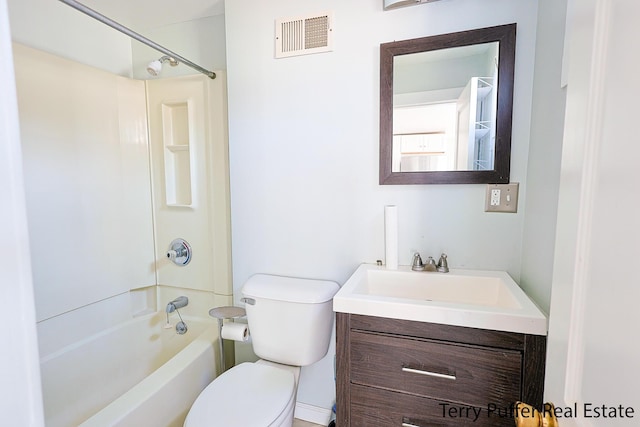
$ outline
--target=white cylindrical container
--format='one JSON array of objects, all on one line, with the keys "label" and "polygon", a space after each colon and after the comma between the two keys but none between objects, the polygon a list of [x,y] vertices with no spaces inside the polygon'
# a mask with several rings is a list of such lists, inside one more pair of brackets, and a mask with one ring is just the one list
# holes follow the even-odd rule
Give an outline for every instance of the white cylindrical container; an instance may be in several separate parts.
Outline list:
[{"label": "white cylindrical container", "polygon": [[394,270],[398,269],[398,221],[397,206],[393,205],[386,205],[385,209],[385,260],[386,268]]},{"label": "white cylindrical container", "polygon": [[249,332],[247,324],[241,323],[230,322],[223,325],[221,332],[221,337],[224,339],[236,341],[241,342],[247,342],[249,339]]}]

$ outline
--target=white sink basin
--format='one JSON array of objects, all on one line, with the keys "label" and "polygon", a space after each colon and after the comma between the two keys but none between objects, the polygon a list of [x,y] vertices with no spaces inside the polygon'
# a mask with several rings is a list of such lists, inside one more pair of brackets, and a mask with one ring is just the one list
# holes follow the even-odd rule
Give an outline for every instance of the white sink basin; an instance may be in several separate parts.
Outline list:
[{"label": "white sink basin", "polygon": [[547,335],[547,318],[506,272],[452,269],[449,273],[429,272],[414,272],[407,266],[400,266],[398,270],[388,270],[383,266],[368,264],[362,264],[335,295],[333,301],[334,311],[340,312],[486,329],[541,335]]}]

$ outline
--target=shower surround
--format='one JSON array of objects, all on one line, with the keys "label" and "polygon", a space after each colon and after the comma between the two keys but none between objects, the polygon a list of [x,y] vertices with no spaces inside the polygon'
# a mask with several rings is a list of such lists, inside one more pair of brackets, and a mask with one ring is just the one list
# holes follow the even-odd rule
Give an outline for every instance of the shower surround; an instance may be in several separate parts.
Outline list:
[{"label": "shower surround", "polygon": [[[214,342],[218,339],[215,330],[200,340],[198,323],[210,323],[207,313],[211,307],[232,304],[230,273],[225,75],[220,72],[215,80],[199,75],[147,82],[119,76],[22,45],[13,44],[24,166],[25,184],[39,344],[47,425],[74,425],[114,399],[121,413],[124,398],[128,405],[138,406],[137,392],[127,391],[135,382],[147,392],[150,384],[157,385],[158,376],[150,372],[164,372],[183,351],[198,346],[194,373],[189,382],[207,384],[215,373]],[[178,177],[179,183],[190,182],[188,203],[171,203],[166,179],[178,165],[166,162],[166,146],[173,125],[188,131],[181,141],[191,149],[180,155],[182,165],[189,164],[188,174]],[[181,295],[188,295],[191,304],[180,312],[186,319],[195,319],[187,335],[190,342],[174,338],[175,330],[160,330],[154,312],[163,317],[166,303]],[[176,267],[165,256],[169,243],[177,236],[188,240],[195,254],[189,266]],[[198,391],[187,384],[167,380],[172,394],[194,399]],[[89,401],[91,409],[78,403],[59,406],[68,385],[73,383],[76,399]],[[116,389],[95,378],[115,378],[121,376],[132,382]],[[174,123],[162,113],[175,107],[184,117]],[[174,417],[153,425],[178,425]],[[120,373],[114,376],[108,367],[117,365]],[[178,418],[185,409],[174,408]]]}]

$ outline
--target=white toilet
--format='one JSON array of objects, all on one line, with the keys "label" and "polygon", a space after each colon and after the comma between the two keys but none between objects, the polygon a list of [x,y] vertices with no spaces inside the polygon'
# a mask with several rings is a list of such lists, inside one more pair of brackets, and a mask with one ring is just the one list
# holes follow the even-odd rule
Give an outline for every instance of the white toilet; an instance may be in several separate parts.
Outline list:
[{"label": "white toilet", "polygon": [[257,274],[247,281],[242,289],[254,353],[262,359],[254,363],[242,363],[223,373],[204,389],[193,404],[184,423],[184,427],[292,427],[300,367],[312,364],[323,358],[328,351],[333,322],[332,299],[339,288],[336,282]]}]

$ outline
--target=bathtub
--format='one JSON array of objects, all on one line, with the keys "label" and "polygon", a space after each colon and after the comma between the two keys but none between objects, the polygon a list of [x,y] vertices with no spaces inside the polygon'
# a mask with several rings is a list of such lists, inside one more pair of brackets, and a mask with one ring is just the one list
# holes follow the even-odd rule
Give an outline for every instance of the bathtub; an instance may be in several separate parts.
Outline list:
[{"label": "bathtub", "polygon": [[215,378],[216,356],[218,333],[216,324],[209,319],[198,319],[183,317],[189,328],[185,335],[178,335],[174,328],[165,329],[166,316],[164,311],[139,317],[64,348],[41,359],[41,374],[46,423],[46,427],[89,427],[130,426],[181,427],[191,405],[203,389]]}]

